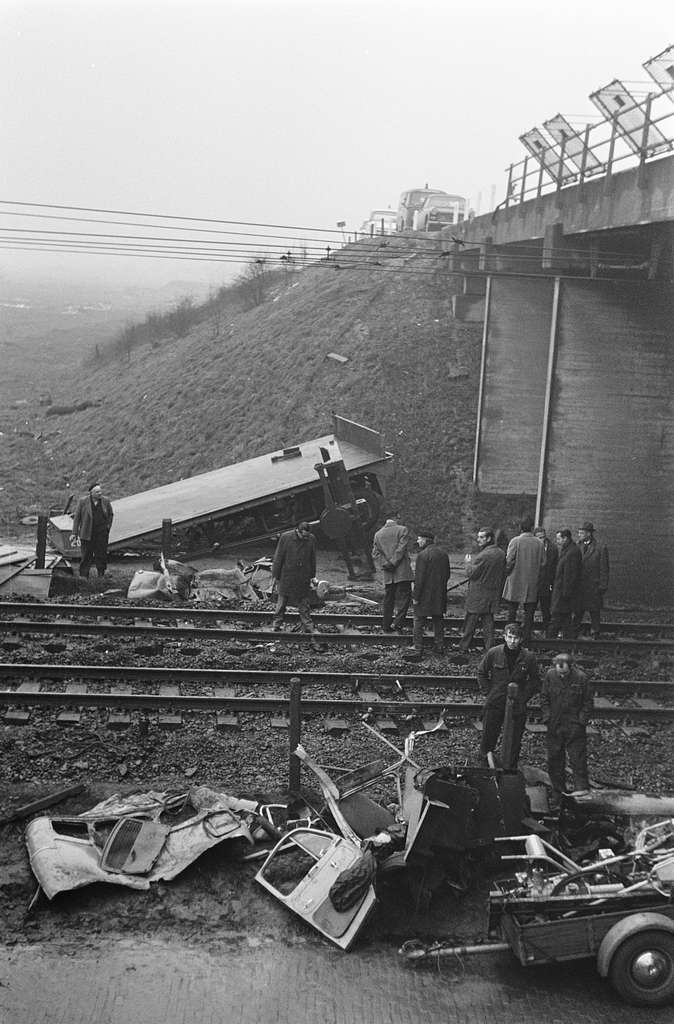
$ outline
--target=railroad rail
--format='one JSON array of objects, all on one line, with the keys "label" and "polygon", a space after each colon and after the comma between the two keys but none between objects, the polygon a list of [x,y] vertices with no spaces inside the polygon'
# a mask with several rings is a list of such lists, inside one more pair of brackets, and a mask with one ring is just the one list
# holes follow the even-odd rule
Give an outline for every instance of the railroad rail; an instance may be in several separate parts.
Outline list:
[{"label": "railroad rail", "polygon": [[[218,628],[188,625],[170,626],[155,622],[139,622],[137,614],[133,624],[106,621],[78,622],[56,618],[49,621],[20,617],[0,620],[0,635],[35,634],[63,636],[102,635],[127,639],[149,637],[187,641],[202,640],[220,641],[225,640],[261,643],[271,642],[312,644],[319,640],[321,644],[344,646],[359,644],[365,646],[410,646],[411,634],[347,632],[319,632],[311,633],[250,629],[222,626]],[[666,652],[674,652],[674,640],[645,640],[602,637],[596,639],[559,640],[534,638],[527,645],[534,650],[559,650],[561,645],[572,650],[589,652],[604,649],[660,650]]]},{"label": "railroad rail", "polygon": [[[30,679],[14,689],[0,689],[0,706],[79,708],[89,707],[123,711],[229,712],[230,716],[239,712],[287,711],[291,705],[287,686],[294,678],[303,686],[323,684],[332,690],[330,696],[302,697],[303,714],[328,714],[333,717],[371,712],[379,716],[435,715],[450,718],[478,718],[483,712],[482,702],[453,692],[457,689],[476,689],[476,683],[470,677],[386,676],[322,673],[301,673],[211,669],[185,670],[150,667],[1,664],[0,675],[6,684],[10,679]],[[647,688],[661,700],[674,697],[674,684],[656,682],[635,683],[606,680],[594,684],[596,689],[617,689],[621,696],[620,704],[601,696],[596,699],[593,718],[620,723],[674,720],[674,701],[664,706],[651,698],[634,696],[634,687]],[[254,696],[237,694],[234,687],[267,687],[284,683],[284,692]],[[90,691],[84,680],[111,681],[120,685],[119,691]],[[129,683],[150,682],[159,689],[158,693],[130,692]],[[196,681],[208,684],[209,694],[198,694],[180,692]],[[42,682],[67,679],[65,691],[42,690]],[[442,690],[441,699],[414,690],[418,687]],[[353,690],[349,697],[336,697],[333,692],[340,688]],[[380,691],[395,691],[397,699],[383,698]],[[5,721],[26,721],[19,717],[6,714]],[[536,706],[531,706],[532,717],[536,715]]]},{"label": "railroad rail", "polygon": [[[0,615],[75,616],[86,618],[165,620],[189,620],[203,623],[237,621],[253,623],[269,622],[273,616],[273,609],[260,610],[227,608],[215,609],[170,606],[162,607],[146,607],[142,605],[101,605],[97,604],[81,605],[69,603],[37,602],[15,602],[0,600]],[[635,639],[643,635],[657,639],[674,639],[674,623],[633,622],[607,621],[601,624],[603,633],[627,635]],[[381,626],[381,615],[322,611],[311,613],[316,625],[346,625],[353,624],[357,627],[377,629]],[[445,625],[450,629],[460,629],[463,625],[463,616],[445,616]],[[296,612],[288,612],[285,617],[290,621],[300,621]],[[508,620],[496,620],[496,628],[503,628]]]}]

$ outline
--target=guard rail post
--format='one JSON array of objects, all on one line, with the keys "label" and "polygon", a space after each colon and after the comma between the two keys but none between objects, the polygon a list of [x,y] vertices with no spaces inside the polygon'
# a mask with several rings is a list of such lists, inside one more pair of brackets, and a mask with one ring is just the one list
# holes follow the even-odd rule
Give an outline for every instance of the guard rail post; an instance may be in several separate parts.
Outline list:
[{"label": "guard rail post", "polygon": [[38,516],[37,527],[36,556],[35,567],[38,569],[45,569],[46,551],[47,530],[48,518],[46,515],[42,514]]},{"label": "guard rail post", "polygon": [[288,791],[292,796],[300,793],[300,772],[301,764],[294,752],[300,742],[301,736],[301,679],[297,676],[292,676],[290,682],[289,707],[289,764]]},{"label": "guard rail post", "polygon": [[518,691],[518,687],[516,683],[512,682],[508,684],[501,750],[501,755],[502,767],[505,769],[510,769],[515,767],[513,763],[514,743],[514,703]]},{"label": "guard rail post", "polygon": [[172,519],[162,519],[161,549],[166,562],[171,557],[172,551]]}]

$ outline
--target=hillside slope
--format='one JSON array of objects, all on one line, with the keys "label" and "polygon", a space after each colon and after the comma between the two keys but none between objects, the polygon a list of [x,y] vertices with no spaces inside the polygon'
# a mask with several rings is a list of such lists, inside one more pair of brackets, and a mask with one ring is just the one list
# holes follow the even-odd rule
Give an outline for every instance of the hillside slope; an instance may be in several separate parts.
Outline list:
[{"label": "hillside slope", "polygon": [[[451,299],[455,281],[438,258],[410,252],[411,242],[406,238],[404,257],[391,244],[384,264],[368,257],[357,267],[336,270],[330,263],[303,271],[250,312],[204,322],[188,336],[132,351],[130,359],[84,366],[58,389],[61,401],[100,401],[100,405],[66,416],[46,418],[44,410],[31,409],[31,423],[50,465],[48,493],[35,493],[35,502],[61,504],[67,484],[78,492],[96,477],[114,498],[286,446],[330,430],[332,410],[384,432],[387,448],[396,454],[394,476],[389,489],[391,502],[401,506],[405,520],[416,527],[429,520],[449,543],[461,543],[474,433],[481,330],[452,320]],[[332,351],[349,358],[343,365],[326,357]]]}]

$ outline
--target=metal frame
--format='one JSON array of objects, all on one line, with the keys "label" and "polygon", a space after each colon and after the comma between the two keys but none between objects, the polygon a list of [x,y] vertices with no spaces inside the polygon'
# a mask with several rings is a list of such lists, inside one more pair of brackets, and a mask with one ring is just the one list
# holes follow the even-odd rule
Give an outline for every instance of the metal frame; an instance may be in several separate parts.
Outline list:
[{"label": "metal frame", "polygon": [[[605,177],[608,190],[616,164],[626,161],[641,167],[640,184],[645,184],[645,165],[648,160],[671,153],[674,149],[674,78],[671,84],[666,76],[657,74],[658,64],[670,59],[674,66],[674,45],[642,65],[653,80],[653,87],[643,99],[633,96],[618,79],[591,93],[590,99],[604,117],[597,124],[587,123],[583,132],[577,130],[560,114],[543,122],[543,129],[534,127],[519,137],[527,152],[525,160],[509,165],[505,199],[496,210],[523,204],[529,198],[539,198],[544,192],[559,191],[570,185],[583,184],[587,179]],[[620,96],[622,104],[619,110],[613,110],[605,98],[613,93]],[[620,120],[630,116],[643,119],[643,125],[629,126]]]}]

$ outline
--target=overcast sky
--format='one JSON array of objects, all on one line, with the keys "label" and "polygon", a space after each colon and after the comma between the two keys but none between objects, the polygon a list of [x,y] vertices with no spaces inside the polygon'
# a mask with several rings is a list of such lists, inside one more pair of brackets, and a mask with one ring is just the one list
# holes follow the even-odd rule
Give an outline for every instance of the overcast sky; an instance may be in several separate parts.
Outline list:
[{"label": "overcast sky", "polygon": [[[674,20],[668,0],[570,0],[560,5],[531,0],[476,0],[459,4],[448,0],[59,0],[0,0],[0,99],[3,129],[0,199],[334,229],[339,220],[356,229],[373,208],[396,206],[401,190],[425,184],[469,197],[486,211],[494,184],[497,202],[504,196],[507,164],[525,156],[518,135],[560,111],[575,121],[596,115],[587,94],[613,79],[646,82],[641,63],[674,42]],[[89,268],[118,278],[160,281],[183,277],[223,280],[231,266],[102,256],[81,257],[0,252],[0,269],[64,267],[76,276]],[[27,227],[32,223],[6,214],[12,207],[0,206],[0,227]]]}]

